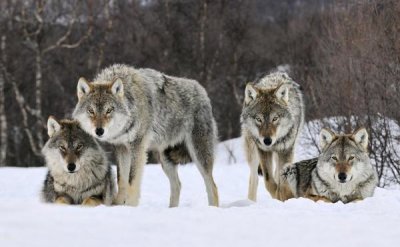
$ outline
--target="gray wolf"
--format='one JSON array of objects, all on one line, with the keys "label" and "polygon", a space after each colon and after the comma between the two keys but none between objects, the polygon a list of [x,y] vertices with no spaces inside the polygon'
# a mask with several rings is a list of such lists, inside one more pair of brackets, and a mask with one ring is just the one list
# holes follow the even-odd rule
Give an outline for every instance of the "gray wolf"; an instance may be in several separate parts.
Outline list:
[{"label": "gray wolf", "polygon": [[[241,117],[242,137],[243,135],[246,156],[250,169],[250,176],[248,196],[250,200],[256,201],[256,194],[258,183],[258,168],[260,165],[262,172],[266,188],[273,198],[279,198],[281,189],[289,189],[279,186],[280,180],[280,171],[286,163],[291,163],[293,158],[295,144],[304,122],[304,110],[303,97],[299,85],[285,73],[280,72],[277,72],[264,76],[252,83],[248,83],[245,89],[245,97]],[[274,172],[273,160],[275,159],[276,168]]]},{"label": "gray wolf", "polygon": [[85,78],[80,78],[77,86],[78,102],[73,114],[74,118],[78,120],[86,131],[98,139],[115,145],[116,150],[118,174],[118,193],[114,203],[135,206],[139,204],[140,190],[143,168],[147,159],[147,151],[157,151],[163,169],[169,180],[171,192],[170,199],[170,207],[178,206],[181,187],[177,171],[177,161],[187,161],[189,157],[194,161],[204,180],[208,196],[209,205],[218,206],[218,192],[212,174],[214,159],[214,151],[217,138],[217,129],[212,113],[211,103],[205,90],[197,81],[188,79],[169,76],[151,69],[138,69],[125,65],[116,64],[104,69],[90,83]]},{"label": "gray wolf", "polygon": [[95,206],[100,204],[111,205],[115,191],[114,178],[112,173],[112,169],[108,162],[104,152],[95,139],[88,134],[82,129],[77,121],[66,119],[58,121],[53,117],[49,117],[47,125],[49,138],[42,150],[47,166],[49,170],[46,177],[42,191],[42,196],[45,202],[68,204],[80,204],[88,206]]},{"label": "gray wolf", "polygon": [[361,128],[350,134],[338,135],[327,129],[323,129],[320,134],[320,144],[322,152],[318,158],[311,159],[293,164],[288,164],[282,171],[283,180],[285,180],[290,188],[294,197],[304,197],[309,198],[315,201],[321,200],[329,202],[334,202],[341,201],[344,203],[360,200],[372,196],[377,185],[378,180],[376,172],[370,162],[368,154],[368,134],[365,128]]}]

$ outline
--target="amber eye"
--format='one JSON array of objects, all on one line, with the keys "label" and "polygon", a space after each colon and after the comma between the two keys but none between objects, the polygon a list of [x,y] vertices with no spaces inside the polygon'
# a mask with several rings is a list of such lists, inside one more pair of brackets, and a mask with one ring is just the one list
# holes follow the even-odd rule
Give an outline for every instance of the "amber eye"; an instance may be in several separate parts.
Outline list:
[{"label": "amber eye", "polygon": [[59,146],[59,150],[62,152],[66,152],[66,148],[63,146]]},{"label": "amber eye", "polygon": [[276,122],[279,118],[280,117],[276,116],[271,120],[274,122]]},{"label": "amber eye", "polygon": [[262,123],[262,119],[258,116],[256,116],[255,119],[258,123]]},{"label": "amber eye", "polygon": [[333,156],[330,158],[336,161],[338,161],[338,158],[335,156]]},{"label": "amber eye", "polygon": [[82,145],[81,143],[77,145],[76,150],[79,151],[83,148],[83,143]]},{"label": "amber eye", "polygon": [[94,115],[94,110],[91,108],[90,108],[87,110],[90,115]]},{"label": "amber eye", "polygon": [[348,159],[349,161],[354,160],[355,157],[354,156],[350,156]]},{"label": "amber eye", "polygon": [[109,114],[114,110],[113,106],[112,108],[108,108],[106,112],[108,114]]}]

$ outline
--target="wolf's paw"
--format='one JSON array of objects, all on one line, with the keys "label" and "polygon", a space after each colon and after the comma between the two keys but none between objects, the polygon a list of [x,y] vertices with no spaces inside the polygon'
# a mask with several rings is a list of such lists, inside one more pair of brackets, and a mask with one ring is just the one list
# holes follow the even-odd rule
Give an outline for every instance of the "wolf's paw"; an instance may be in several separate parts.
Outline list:
[{"label": "wolf's paw", "polygon": [[118,194],[114,200],[113,203],[115,205],[125,205],[126,197],[122,195]]},{"label": "wolf's paw", "polygon": [[101,200],[97,198],[90,197],[85,199],[84,199],[82,203],[82,206],[94,207],[102,204],[102,201]]},{"label": "wolf's paw", "polygon": [[68,205],[71,204],[70,200],[67,198],[63,196],[59,197],[57,197],[55,201],[56,204]]},{"label": "wolf's paw", "polygon": [[136,197],[131,196],[133,197],[128,197],[125,202],[125,206],[126,205],[134,207],[138,206],[139,203],[139,199],[140,198]]}]

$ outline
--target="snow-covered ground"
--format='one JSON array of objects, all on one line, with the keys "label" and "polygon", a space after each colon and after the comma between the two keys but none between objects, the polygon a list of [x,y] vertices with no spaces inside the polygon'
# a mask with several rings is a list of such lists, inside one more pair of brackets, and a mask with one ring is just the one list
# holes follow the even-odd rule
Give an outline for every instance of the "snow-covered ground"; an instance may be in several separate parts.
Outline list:
[{"label": "snow-covered ground", "polygon": [[[258,195],[259,200],[256,204],[246,200],[249,169],[244,161],[240,138],[219,144],[214,174],[219,191],[222,206],[218,208],[208,206],[203,182],[195,166],[191,165],[181,166],[179,172],[182,184],[181,204],[179,208],[168,209],[169,193],[169,184],[159,165],[150,165],[145,168],[140,206],[136,208],[119,206],[109,207],[85,208],[74,206],[65,206],[49,205],[41,203],[38,195],[46,170],[45,168],[0,168],[0,247],[23,246],[58,246],[138,246],[142,247],[153,246],[200,246],[204,247],[219,246],[322,246],[326,247],[333,246],[398,246],[400,242],[400,190],[377,189],[374,197],[352,204],[329,204],[320,202],[316,203],[305,199],[293,199],[283,203],[270,198],[262,184],[259,185]],[[299,144],[300,148],[296,154],[296,159],[305,158],[306,150]],[[234,157],[230,157],[227,147],[233,151]]]}]

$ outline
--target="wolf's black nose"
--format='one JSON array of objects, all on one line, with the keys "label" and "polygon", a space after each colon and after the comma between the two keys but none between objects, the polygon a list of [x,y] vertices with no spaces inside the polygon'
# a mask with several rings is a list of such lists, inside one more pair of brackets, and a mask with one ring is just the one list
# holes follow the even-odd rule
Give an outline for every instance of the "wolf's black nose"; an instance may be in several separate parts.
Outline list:
[{"label": "wolf's black nose", "polygon": [[103,135],[104,133],[104,129],[102,128],[96,128],[95,132],[98,137],[99,135],[99,137]]},{"label": "wolf's black nose", "polygon": [[269,146],[270,144],[271,146],[272,140],[270,137],[265,137],[267,138],[263,138],[265,139],[263,140],[265,145]]},{"label": "wolf's black nose", "polygon": [[341,172],[341,173],[338,174],[339,181],[343,183],[343,181],[344,183],[347,177],[346,173]]},{"label": "wolf's black nose", "polygon": [[73,172],[75,170],[76,166],[74,163],[69,163],[67,166],[68,171]]}]

